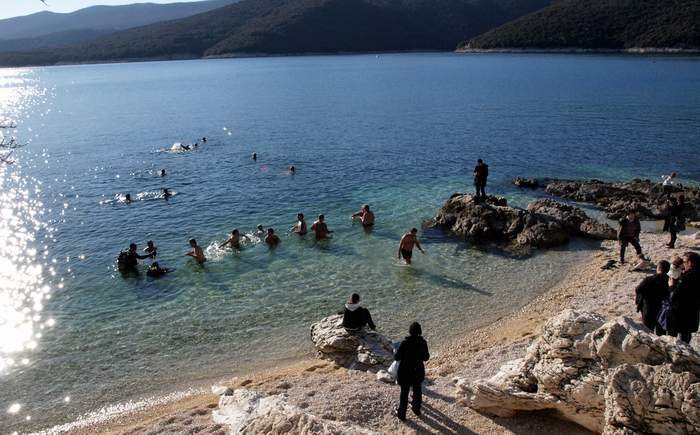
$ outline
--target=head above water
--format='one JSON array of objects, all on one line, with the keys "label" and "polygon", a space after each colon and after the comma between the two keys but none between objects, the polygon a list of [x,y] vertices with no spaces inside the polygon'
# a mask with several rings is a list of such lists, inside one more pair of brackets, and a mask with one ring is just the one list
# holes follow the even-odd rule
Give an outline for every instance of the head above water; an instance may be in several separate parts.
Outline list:
[{"label": "head above water", "polygon": [[134,243],[130,243],[129,248],[130,251],[135,251],[137,249],[137,245]]},{"label": "head above water", "polygon": [[131,201],[131,196],[128,192],[125,196],[125,200],[127,201]]},{"label": "head above water", "polygon": [[318,217],[318,219],[321,223],[322,222],[325,220],[325,216],[322,214],[321,213]]},{"label": "head above water", "polygon": [[670,176],[671,178],[675,178],[677,175],[677,173],[676,172],[672,172]]},{"label": "head above water", "polygon": [[414,227],[415,228],[412,228],[410,232],[415,235],[416,233],[417,235],[418,229]]},{"label": "head above water", "polygon": [[160,171],[160,175],[163,176],[167,175],[166,174],[166,170],[165,169],[161,169]]},{"label": "head above water", "polygon": [[409,330],[409,334],[412,336],[421,336],[422,334],[422,330],[421,326],[418,322],[414,322],[410,325]]},{"label": "head above water", "polygon": [[363,210],[368,211],[370,210],[370,208],[368,204],[364,204],[362,207]]},{"label": "head above water", "polygon": [[263,230],[263,226],[262,224],[258,224],[256,228],[261,231]]},{"label": "head above water", "polygon": [[149,240],[148,242],[147,240],[147,246],[150,248],[154,247],[154,242],[153,240]]},{"label": "head above water", "polygon": [[302,213],[298,213],[297,216],[298,220],[304,220],[304,214]]},{"label": "head above water", "polygon": [[664,275],[668,273],[670,269],[670,264],[667,260],[663,260],[658,263],[657,268],[657,273],[664,274]]},{"label": "head above water", "polygon": [[360,298],[359,294],[355,293],[353,293],[352,295],[351,293],[349,300],[347,301],[351,304],[356,304],[360,302]]},{"label": "head above water", "polygon": [[274,233],[274,229],[272,228],[268,228],[267,233],[269,235],[273,235]]},{"label": "head above water", "polygon": [[234,235],[239,235],[239,230],[237,229],[233,229],[235,230],[232,230],[231,234]]},{"label": "head above water", "polygon": [[193,238],[189,240],[189,242],[190,246],[194,247],[198,246],[197,245],[196,239]]},{"label": "head above water", "polygon": [[477,162],[479,164],[483,164],[483,160],[482,159],[478,159]]}]

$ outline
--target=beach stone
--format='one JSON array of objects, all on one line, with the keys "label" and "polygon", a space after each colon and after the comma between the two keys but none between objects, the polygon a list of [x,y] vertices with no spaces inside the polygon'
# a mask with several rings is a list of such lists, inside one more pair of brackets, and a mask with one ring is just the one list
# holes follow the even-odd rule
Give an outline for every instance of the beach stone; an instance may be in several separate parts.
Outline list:
[{"label": "beach stone", "polygon": [[507,363],[490,379],[472,381],[458,378],[456,386],[461,403],[478,411],[506,417],[522,411],[555,410],[559,416],[599,433],[610,434],[655,433],[700,433],[700,355],[689,346],[667,336],[659,337],[649,332],[641,325],[624,316],[606,322],[595,313],[571,310],[566,310],[561,314],[549,320],[544,327],[542,334],[529,348],[524,357]]},{"label": "beach stone", "polygon": [[390,383],[394,383],[395,381],[394,377],[385,370],[383,369],[379,370],[376,374],[376,379],[381,382]]},{"label": "beach stone", "polygon": [[495,197],[487,197],[486,200],[476,201],[472,194],[453,194],[434,217],[424,225],[430,228],[438,228],[463,237],[468,241],[475,244],[492,243],[514,254],[529,254],[533,248],[550,248],[566,244],[572,235],[600,239],[615,239],[616,235],[614,230],[606,224],[600,223],[589,217],[581,209],[549,199],[539,200],[532,203],[525,209],[509,206]]},{"label": "beach stone", "polygon": [[374,434],[374,432],[349,423],[328,420],[316,416],[288,403],[283,395],[264,396],[258,393],[245,389],[239,389],[234,391],[232,395],[220,397],[218,407],[211,413],[214,423],[227,427],[229,434],[334,434],[341,435],[360,434],[367,435]]},{"label": "beach stone", "polygon": [[348,331],[342,326],[342,315],[331,315],[311,325],[311,339],[321,358],[330,360],[343,367],[359,370],[375,372],[387,368],[393,361],[393,348],[391,340],[378,332],[370,330]]},{"label": "beach stone", "polygon": [[[630,181],[615,183],[611,183],[593,179],[593,180],[572,181],[568,180],[547,180],[545,191],[553,195],[568,199],[595,204],[607,213],[607,217],[611,219],[619,219],[625,216],[629,209],[635,209],[641,219],[663,219],[667,214],[666,203],[668,196],[660,182],[636,179]],[[676,184],[667,188],[673,196],[684,195],[686,202],[684,215],[687,219],[695,220],[700,218],[700,188],[693,186],[683,186]]]}]

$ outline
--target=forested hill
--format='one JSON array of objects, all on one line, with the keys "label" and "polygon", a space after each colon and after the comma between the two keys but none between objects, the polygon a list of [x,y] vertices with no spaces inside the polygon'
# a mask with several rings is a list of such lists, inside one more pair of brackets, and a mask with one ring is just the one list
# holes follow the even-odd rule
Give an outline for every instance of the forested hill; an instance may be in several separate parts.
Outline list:
[{"label": "forested hill", "polygon": [[463,43],[462,48],[475,49],[567,49],[571,48],[592,49],[670,48],[685,49],[700,49],[700,0],[558,0],[550,6],[520,18]]},{"label": "forested hill", "polygon": [[56,50],[33,50],[0,54],[0,66],[10,66],[148,59],[157,58],[161,59],[231,55],[353,52],[423,50],[453,50],[459,42],[477,35],[520,16],[549,5],[550,0],[243,0],[238,3],[186,18],[153,24],[100,37],[87,43]]}]

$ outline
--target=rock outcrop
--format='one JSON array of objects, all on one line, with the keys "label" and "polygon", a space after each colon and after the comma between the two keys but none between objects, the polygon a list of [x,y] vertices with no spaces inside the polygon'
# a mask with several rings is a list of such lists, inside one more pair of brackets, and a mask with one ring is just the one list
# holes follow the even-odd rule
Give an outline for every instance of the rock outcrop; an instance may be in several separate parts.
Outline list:
[{"label": "rock outcrop", "polygon": [[529,205],[528,210],[507,206],[504,200],[489,197],[486,201],[475,201],[471,194],[455,194],[445,204],[434,218],[426,223],[428,227],[440,228],[460,236],[473,243],[494,242],[510,252],[518,254],[527,254],[534,248],[552,248],[567,243],[572,235],[600,239],[615,239],[615,231],[607,225],[598,222],[590,218],[580,209],[548,199],[535,201]]},{"label": "rock outcrop", "polygon": [[700,355],[690,347],[670,337],[657,337],[642,326],[625,317],[606,322],[596,314],[567,310],[546,324],[541,336],[530,347],[525,357],[508,363],[491,379],[472,382],[462,379],[456,380],[461,403],[479,411],[508,417],[519,411],[542,410],[555,410],[564,418],[575,422],[593,431],[609,434],[654,433],[700,433]]},{"label": "rock outcrop", "polygon": [[311,340],[318,351],[319,356],[332,361],[341,366],[352,369],[376,372],[389,367],[393,360],[393,347],[390,339],[376,331],[366,330],[351,332],[342,327],[342,315],[331,315],[311,325]]},{"label": "rock outcrop", "polygon": [[515,186],[523,188],[529,188],[534,189],[540,187],[540,183],[538,179],[532,178],[527,179],[518,177],[512,181]]},{"label": "rock outcrop", "polygon": [[[576,201],[592,203],[604,210],[610,219],[619,219],[626,215],[629,209],[636,209],[641,219],[663,219],[667,213],[667,207],[666,202],[668,197],[660,183],[647,180],[634,179],[630,181],[618,183],[610,183],[597,180],[574,181],[556,180],[547,180],[545,191],[553,195]],[[681,194],[685,195],[686,204],[684,212],[686,217],[691,220],[700,218],[700,188],[689,186],[676,186],[667,187],[671,194],[676,197]]]},{"label": "rock outcrop", "polygon": [[316,416],[288,403],[283,395],[263,396],[255,392],[244,389],[234,390],[231,395],[224,395],[220,397],[218,407],[212,413],[214,422],[227,427],[230,434],[321,434],[346,435],[359,434],[371,435],[373,432],[352,424],[328,420]]}]

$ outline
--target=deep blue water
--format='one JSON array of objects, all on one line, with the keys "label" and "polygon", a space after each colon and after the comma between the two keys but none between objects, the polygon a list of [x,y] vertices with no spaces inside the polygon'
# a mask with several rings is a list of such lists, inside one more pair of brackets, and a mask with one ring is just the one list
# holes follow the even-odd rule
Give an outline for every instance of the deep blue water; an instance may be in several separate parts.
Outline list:
[{"label": "deep blue water", "polygon": [[[0,413],[0,429],[23,430],[66,422],[103,406],[177,389],[309,353],[308,326],[314,320],[338,310],[349,293],[359,290],[382,330],[398,338],[413,319],[421,320],[428,339],[440,344],[461,331],[517,308],[556,280],[591,245],[576,243],[572,252],[555,251],[522,262],[471,249],[433,233],[422,238],[428,255],[417,254],[414,267],[401,267],[394,258],[400,234],[433,215],[451,193],[471,189],[471,171],[477,157],[490,164],[490,190],[521,206],[539,192],[520,192],[509,185],[513,176],[594,177],[603,179],[656,178],[675,170],[685,182],[700,182],[700,59],[689,57],[403,54],[191,61],[0,70],[0,118],[18,123],[14,134],[29,145],[14,154],[15,164],[1,167],[3,219],[0,234],[0,371],[0,410],[22,405],[17,413]],[[159,246],[158,262],[176,270],[164,279],[124,278],[114,269],[117,253],[133,241],[143,247],[150,238]],[[246,246],[239,255],[214,248],[235,227],[249,233],[259,223],[276,228],[283,242],[272,252],[260,244]],[[299,210],[310,222],[324,212],[335,237],[322,245],[285,234]],[[348,219],[363,203],[370,203],[378,219],[370,235]],[[183,255],[192,236],[206,248],[209,262],[202,270]],[[209,140],[192,153],[165,152],[176,142],[191,143],[204,135]],[[127,192],[142,199],[127,205],[114,200]],[[167,201],[156,197],[162,186],[177,193]],[[298,169],[292,177],[285,168],[292,164]],[[161,167],[168,171],[166,178],[156,176]]]}]

